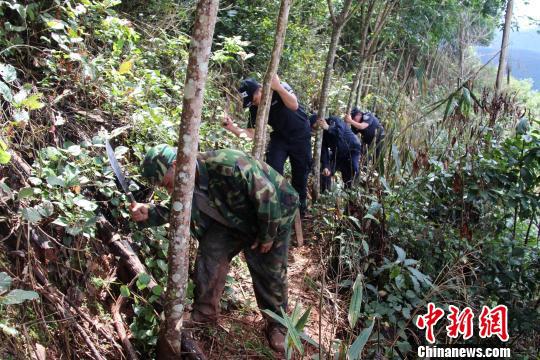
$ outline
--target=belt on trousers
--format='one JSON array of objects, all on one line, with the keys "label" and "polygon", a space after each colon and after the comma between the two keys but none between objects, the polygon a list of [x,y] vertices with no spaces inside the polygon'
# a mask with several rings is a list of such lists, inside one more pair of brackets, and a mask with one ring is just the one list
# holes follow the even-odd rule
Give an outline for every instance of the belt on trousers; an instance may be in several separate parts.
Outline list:
[{"label": "belt on trousers", "polygon": [[225,226],[229,228],[236,229],[236,227],[232,224],[224,217],[219,213],[219,211],[214,208],[210,204],[210,200],[207,194],[206,194],[195,186],[193,196],[194,202],[198,209],[200,211],[212,219]]}]

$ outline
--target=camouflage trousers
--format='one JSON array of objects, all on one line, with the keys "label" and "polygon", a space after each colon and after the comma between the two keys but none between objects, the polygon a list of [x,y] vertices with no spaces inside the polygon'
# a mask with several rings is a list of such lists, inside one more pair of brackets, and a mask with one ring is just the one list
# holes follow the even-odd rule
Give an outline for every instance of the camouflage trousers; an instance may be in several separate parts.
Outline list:
[{"label": "camouflage trousers", "polygon": [[[252,279],[255,294],[258,305],[261,310],[268,309],[281,316],[280,307],[287,311],[287,271],[288,249],[292,223],[282,227],[280,235],[270,251],[264,254],[250,248],[255,240],[220,224],[210,219],[206,232],[199,241],[199,245],[193,277],[195,285],[193,311],[192,318],[213,322],[217,320],[221,296],[223,291],[232,258],[243,251]],[[264,314],[263,315],[271,324],[276,322]]]}]

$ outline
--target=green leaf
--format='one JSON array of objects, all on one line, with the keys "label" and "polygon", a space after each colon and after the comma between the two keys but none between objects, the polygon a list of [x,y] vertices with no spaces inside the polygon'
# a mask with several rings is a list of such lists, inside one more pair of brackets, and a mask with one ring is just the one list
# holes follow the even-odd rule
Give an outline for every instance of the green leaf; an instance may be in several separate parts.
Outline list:
[{"label": "green leaf", "polygon": [[291,320],[282,310],[282,314],[284,321],[285,321],[288,332],[287,334],[290,339],[297,350],[302,354],[303,354],[303,347],[300,338],[300,334],[299,334]]},{"label": "green leaf", "polygon": [[22,214],[23,218],[33,224],[37,223],[41,221],[42,217],[38,210],[37,210],[33,208],[23,208],[22,210]]},{"label": "green leaf", "polygon": [[64,180],[56,176],[48,176],[46,179],[47,183],[52,186],[58,186],[62,187],[66,185],[65,184]]},{"label": "green leaf", "polygon": [[71,155],[75,157],[79,156],[80,155],[82,151],[80,146],[78,145],[72,145],[68,147],[67,152]]},{"label": "green leaf", "polygon": [[125,146],[117,146],[114,150],[115,156],[117,159],[121,159],[125,153],[126,154],[129,150],[129,148]]},{"label": "green leaf", "polygon": [[20,188],[18,195],[18,199],[21,200],[23,199],[32,197],[34,193],[34,188],[30,187]]},{"label": "green leaf", "polygon": [[262,311],[278,322],[285,327],[287,327],[287,323],[286,322],[282,317],[268,309],[263,309]]},{"label": "green leaf", "polygon": [[78,197],[74,199],[74,204],[82,208],[83,210],[88,211],[93,211],[97,209],[98,205],[95,203],[85,199],[86,198],[80,197]]},{"label": "green leaf", "polygon": [[12,282],[12,279],[8,274],[4,272],[0,272],[0,294],[1,294],[6,291],[9,290],[10,287]]},{"label": "green leaf", "polygon": [[17,2],[8,5],[11,9],[17,11],[23,20],[26,20],[27,14],[27,6],[25,6]]},{"label": "green leaf", "polygon": [[152,288],[152,293],[157,296],[160,296],[163,292],[163,288],[161,286],[157,285],[156,286]]},{"label": "green leaf", "polygon": [[32,300],[40,298],[38,297],[40,296],[36,293],[37,292],[18,289],[14,289],[5,296],[0,302],[5,305],[11,305],[18,304],[22,303],[27,300]]},{"label": "green leaf", "polygon": [[79,226],[71,226],[73,227],[68,227],[66,228],[66,232],[70,235],[75,236],[79,235],[82,231],[83,229]]},{"label": "green leaf", "polygon": [[309,319],[310,314],[311,310],[311,307],[309,307],[300,318],[296,324],[295,327],[299,332],[303,331],[303,330]]},{"label": "green leaf", "polygon": [[8,21],[7,20],[4,24],[5,29],[11,32],[23,32],[27,30],[27,28],[26,24],[24,24],[21,26],[15,26]]},{"label": "green leaf", "polygon": [[122,285],[120,288],[120,292],[122,296],[127,297],[131,296],[130,295],[130,291],[129,289],[126,285]]},{"label": "green leaf", "polygon": [[64,26],[63,22],[54,19],[46,22],[47,26],[51,28],[52,29],[56,30],[60,30],[64,29],[65,26]]},{"label": "green leaf", "polygon": [[60,217],[58,218],[52,222],[54,224],[63,227],[67,227],[68,225],[68,220],[64,217]]},{"label": "green leaf", "polygon": [[[4,149],[0,146],[0,164],[8,164],[11,158],[11,154],[10,154]],[[0,145],[2,142],[0,139]]]},{"label": "green leaf", "polygon": [[431,280],[430,282],[429,277],[422,273],[417,269],[412,267],[407,267],[407,268],[411,273],[414,277],[415,277],[421,282],[423,282],[429,285],[432,285]]},{"label": "green leaf", "polygon": [[410,309],[406,307],[403,307],[402,312],[403,315],[406,319],[410,319],[411,315],[410,313]]},{"label": "green leaf", "polygon": [[517,134],[522,135],[528,133],[530,127],[528,119],[526,117],[522,117],[524,118],[521,118],[516,127],[516,130]]},{"label": "green leaf", "polygon": [[364,218],[365,219],[369,219],[375,221],[378,225],[379,221],[376,217],[371,214],[370,215],[369,213],[365,215]]},{"label": "green leaf", "polygon": [[351,328],[354,328],[358,320],[360,314],[362,302],[363,294],[363,288],[362,277],[359,273],[353,285],[353,293],[351,299],[350,306],[349,304],[348,318],[349,324]]},{"label": "green leaf", "polygon": [[3,182],[0,181],[0,195],[2,192],[5,193],[8,197],[12,198],[13,194],[13,193],[8,185]]},{"label": "green leaf", "polygon": [[150,282],[151,279],[149,275],[145,273],[141,273],[143,274],[140,274],[136,282],[136,284],[139,290],[141,290],[147,287],[147,286]]},{"label": "green leaf", "polygon": [[373,201],[370,205],[369,210],[368,208],[368,213],[372,215],[374,215],[378,213],[382,208],[382,205],[376,201]]},{"label": "green leaf", "polygon": [[454,98],[454,94],[452,94],[448,99],[447,106],[446,106],[443,118],[443,121],[445,121],[447,117],[448,117],[455,106]]},{"label": "green leaf", "polygon": [[13,95],[11,90],[8,85],[1,81],[0,82],[0,94],[7,102],[12,103],[13,101]]},{"label": "green leaf", "polygon": [[396,261],[400,263],[404,261],[406,258],[406,254],[403,248],[400,247],[396,245],[393,245],[394,248],[397,254],[397,258]]},{"label": "green leaf", "polygon": [[363,349],[368,341],[374,327],[375,319],[373,319],[372,323],[368,328],[363,330],[361,333],[353,343],[349,349],[348,354],[348,358],[351,360],[357,360],[361,359],[361,356]]},{"label": "green leaf", "polygon": [[42,202],[43,203],[36,207],[36,208],[40,214],[41,215],[46,218],[51,216],[54,212],[54,207],[52,203],[50,201],[46,200]]},{"label": "green leaf", "polygon": [[369,254],[369,247],[368,243],[364,240],[362,240],[362,245],[366,256],[370,255]]},{"label": "green leaf", "polygon": [[391,268],[390,275],[390,279],[394,279],[399,275],[401,271],[399,270],[402,269],[398,266],[394,266]]},{"label": "green leaf", "polygon": [[6,83],[10,83],[16,80],[17,78],[17,74],[16,70],[12,65],[0,63],[0,75]]},{"label": "green leaf", "polygon": [[43,95],[44,94],[38,93],[36,93],[29,96],[21,102],[21,105],[28,109],[29,110],[35,110],[40,109],[44,107],[44,103],[43,103],[39,101]]},{"label": "green leaf", "polygon": [[32,185],[37,186],[41,185],[42,184],[42,180],[40,178],[34,177],[29,177],[28,180]]}]

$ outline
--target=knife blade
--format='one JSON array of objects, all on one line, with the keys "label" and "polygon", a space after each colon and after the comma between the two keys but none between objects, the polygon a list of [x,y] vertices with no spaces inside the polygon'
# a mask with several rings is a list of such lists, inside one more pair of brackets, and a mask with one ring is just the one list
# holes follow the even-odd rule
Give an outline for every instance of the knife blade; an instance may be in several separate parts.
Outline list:
[{"label": "knife blade", "polygon": [[111,167],[117,179],[126,195],[132,204],[136,202],[134,197],[129,188],[125,177],[115,156],[115,153],[108,140],[106,140],[105,144],[107,153]]}]

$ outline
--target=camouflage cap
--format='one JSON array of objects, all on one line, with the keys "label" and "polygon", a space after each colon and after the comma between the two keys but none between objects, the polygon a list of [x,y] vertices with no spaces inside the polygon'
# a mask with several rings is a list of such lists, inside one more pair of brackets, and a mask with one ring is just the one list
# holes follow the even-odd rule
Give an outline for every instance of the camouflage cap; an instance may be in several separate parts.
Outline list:
[{"label": "camouflage cap", "polygon": [[159,184],[176,158],[177,152],[175,148],[165,144],[161,144],[151,148],[146,154],[142,166],[142,176],[148,179],[153,184]]}]

